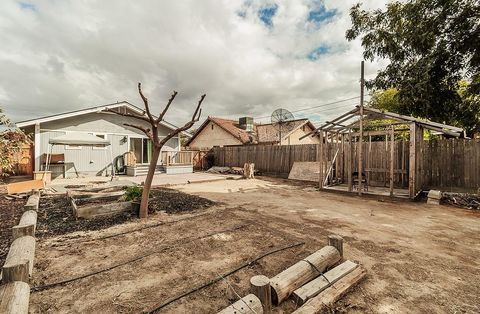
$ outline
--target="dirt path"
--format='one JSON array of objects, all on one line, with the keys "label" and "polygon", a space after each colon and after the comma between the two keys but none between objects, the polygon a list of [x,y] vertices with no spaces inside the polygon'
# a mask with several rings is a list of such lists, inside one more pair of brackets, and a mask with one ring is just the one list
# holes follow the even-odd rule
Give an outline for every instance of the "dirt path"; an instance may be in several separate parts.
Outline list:
[{"label": "dirt path", "polygon": [[[157,253],[101,274],[31,294],[31,309],[32,313],[87,312],[118,313],[136,313],[153,308],[179,294],[189,290],[271,249],[304,240],[306,245],[287,250],[267,257],[227,278],[229,284],[223,281],[201,290],[162,309],[161,313],[210,313],[218,311],[236,299],[230,285],[241,295],[248,294],[248,279],[255,274],[273,275],[326,244],[326,236],[331,233],[337,233],[345,237],[345,257],[363,264],[368,269],[368,279],[337,305],[336,312],[361,313],[450,313],[457,312],[476,313],[480,311],[480,277],[478,256],[480,252],[480,214],[443,206],[428,206],[424,204],[387,202],[328,193],[321,193],[310,187],[288,185],[280,180],[228,180],[181,186],[179,190],[199,195],[221,203],[209,209],[195,211],[188,214],[156,215],[146,222],[134,221],[100,231],[82,232],[41,240],[38,244],[34,282],[39,285],[69,278],[126,261],[147,252]],[[102,240],[91,240],[107,235],[171,219],[183,219],[178,222]],[[292,302],[284,302],[278,313],[292,311],[295,306]]]}]

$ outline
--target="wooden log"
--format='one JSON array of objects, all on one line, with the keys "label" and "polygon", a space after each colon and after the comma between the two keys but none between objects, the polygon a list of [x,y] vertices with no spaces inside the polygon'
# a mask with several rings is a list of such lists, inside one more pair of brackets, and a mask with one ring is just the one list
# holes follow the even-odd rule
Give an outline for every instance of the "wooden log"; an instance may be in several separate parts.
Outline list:
[{"label": "wooden log", "polygon": [[334,284],[320,293],[316,296],[309,300],[302,306],[292,313],[299,314],[307,314],[322,313],[327,311],[332,305],[346,294],[351,289],[357,284],[366,276],[366,270],[362,267],[357,267],[357,268],[339,280]]},{"label": "wooden log", "polygon": [[29,210],[24,212],[22,216],[18,225],[13,227],[12,228],[12,240],[14,240],[20,237],[25,236],[35,236],[35,232],[37,220],[37,212],[33,210]]},{"label": "wooden log", "polygon": [[0,313],[9,314],[19,314],[28,313],[29,304],[30,288],[28,284],[24,282],[16,281],[0,286]]},{"label": "wooden log", "polygon": [[249,294],[221,311],[217,314],[247,314],[245,313],[254,314],[259,314],[264,313],[262,305],[259,298],[253,294]]},{"label": "wooden log", "polygon": [[335,247],[339,252],[342,259],[343,257],[343,239],[341,236],[337,235],[329,235],[328,238],[328,245]]},{"label": "wooden log", "polygon": [[243,178],[248,179],[254,179],[254,164],[252,163],[245,163],[243,169]]},{"label": "wooden log", "polygon": [[40,195],[38,194],[34,194],[30,196],[29,197],[25,205],[24,206],[25,209],[34,210],[38,210],[39,206]]},{"label": "wooden log", "polygon": [[272,289],[272,303],[276,305],[280,304],[284,300],[295,290],[306,283],[319,275],[319,271],[323,273],[328,268],[332,266],[342,259],[338,250],[332,246],[326,246],[283,271],[271,279],[270,282]]},{"label": "wooden log", "polygon": [[23,236],[12,242],[4,265],[2,269],[2,281],[6,283],[16,281],[22,281],[28,283],[33,270],[35,247],[35,238],[31,236]]},{"label": "wooden log", "polygon": [[[89,206],[81,207],[74,207],[75,213],[76,218],[90,218],[98,216],[106,215],[118,212],[130,210],[131,208],[131,202],[115,202],[115,203],[100,205],[102,204],[98,204]],[[75,203],[73,201],[72,205]]]},{"label": "wooden log", "polygon": [[296,305],[302,305],[309,299],[314,297],[329,287],[356,268],[359,265],[348,260],[343,263],[328,271],[322,276],[318,277],[304,285],[293,292],[292,296],[294,300]]},{"label": "wooden log", "polygon": [[251,291],[254,295],[258,297],[263,306],[264,313],[270,313],[272,308],[271,290],[270,283],[270,279],[263,275],[256,275],[258,276],[253,276],[250,280]]}]

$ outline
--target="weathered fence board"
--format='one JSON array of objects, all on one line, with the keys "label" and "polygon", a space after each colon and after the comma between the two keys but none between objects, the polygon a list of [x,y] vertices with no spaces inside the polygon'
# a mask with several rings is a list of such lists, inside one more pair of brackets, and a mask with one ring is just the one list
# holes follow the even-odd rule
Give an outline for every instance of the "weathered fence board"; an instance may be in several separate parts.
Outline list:
[{"label": "weathered fence board", "polygon": [[[452,139],[443,139],[439,140],[425,141],[422,146],[419,169],[422,176],[421,181],[425,189],[434,188],[451,191],[468,191],[475,192],[480,186],[480,140]],[[215,166],[228,166],[243,167],[244,163],[254,163],[256,169],[267,175],[287,177],[295,161],[318,161],[318,145],[313,144],[305,145],[262,145],[215,147],[213,150]],[[362,142],[364,155],[363,165],[371,185],[388,187],[390,174],[389,166],[391,145],[388,141],[367,141]],[[347,161],[350,143],[344,141],[339,143],[331,142],[324,146],[325,165],[330,165],[338,148],[339,152],[331,174],[333,178],[340,178],[343,182],[347,182]],[[399,140],[394,142],[394,187],[408,187],[409,159],[409,142]],[[354,145],[352,155],[354,172],[358,167],[357,145]]]}]

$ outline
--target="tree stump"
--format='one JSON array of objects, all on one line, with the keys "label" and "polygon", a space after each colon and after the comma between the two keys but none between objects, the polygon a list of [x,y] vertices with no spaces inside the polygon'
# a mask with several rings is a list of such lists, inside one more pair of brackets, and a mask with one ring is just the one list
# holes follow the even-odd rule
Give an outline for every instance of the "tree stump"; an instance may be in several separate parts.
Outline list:
[{"label": "tree stump", "polygon": [[272,303],[271,294],[270,279],[263,275],[258,275],[254,276],[250,279],[250,285],[252,294],[256,295],[260,300],[263,306],[264,313],[271,313]]},{"label": "tree stump", "polygon": [[331,246],[335,247],[339,252],[341,257],[343,258],[343,239],[341,236],[337,235],[329,235],[328,238],[328,245]]},{"label": "tree stump", "polygon": [[254,179],[254,164],[252,163],[245,163],[243,169],[243,178],[248,179]]}]

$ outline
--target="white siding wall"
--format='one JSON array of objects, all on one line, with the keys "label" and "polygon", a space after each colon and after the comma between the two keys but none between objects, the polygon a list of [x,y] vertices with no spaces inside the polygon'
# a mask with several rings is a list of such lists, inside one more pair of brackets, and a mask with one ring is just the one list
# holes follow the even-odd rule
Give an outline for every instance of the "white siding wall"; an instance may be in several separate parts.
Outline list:
[{"label": "white siding wall", "polygon": [[[105,175],[106,168],[111,166],[110,148],[114,158],[123,154],[129,150],[129,137],[138,137],[145,138],[146,136],[140,131],[124,126],[123,123],[139,124],[137,120],[112,114],[98,113],[94,113],[40,124],[41,154],[47,153],[50,148],[48,143],[49,139],[65,134],[67,132],[83,132],[105,134],[112,144],[105,149],[87,146],[80,147],[79,149],[69,149],[64,145],[54,145],[52,153],[61,153],[65,154],[65,161],[74,163],[78,172],[93,175]],[[179,151],[180,147],[178,137],[172,139],[163,147],[162,151]],[[161,128],[160,133],[161,137],[166,135],[170,130],[166,128]],[[68,176],[74,176],[75,173],[73,168],[67,170]],[[60,171],[60,168],[51,169],[55,171]],[[123,140],[126,135],[127,141]]]}]

